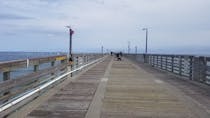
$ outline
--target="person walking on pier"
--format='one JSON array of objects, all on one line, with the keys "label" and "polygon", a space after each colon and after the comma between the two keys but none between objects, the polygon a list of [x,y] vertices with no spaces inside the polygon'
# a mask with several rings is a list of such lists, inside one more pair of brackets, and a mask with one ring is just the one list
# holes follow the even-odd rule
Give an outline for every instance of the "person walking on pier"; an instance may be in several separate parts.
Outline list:
[{"label": "person walking on pier", "polygon": [[117,61],[121,61],[122,60],[121,57],[122,54],[120,53],[116,53],[116,55]]}]

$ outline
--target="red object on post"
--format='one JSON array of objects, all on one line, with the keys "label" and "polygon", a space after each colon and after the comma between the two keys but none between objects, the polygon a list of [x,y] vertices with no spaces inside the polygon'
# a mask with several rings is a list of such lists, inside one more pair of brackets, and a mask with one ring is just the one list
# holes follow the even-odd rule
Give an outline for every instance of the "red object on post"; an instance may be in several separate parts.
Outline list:
[{"label": "red object on post", "polygon": [[70,35],[73,35],[74,33],[74,32],[71,28],[70,30]]}]

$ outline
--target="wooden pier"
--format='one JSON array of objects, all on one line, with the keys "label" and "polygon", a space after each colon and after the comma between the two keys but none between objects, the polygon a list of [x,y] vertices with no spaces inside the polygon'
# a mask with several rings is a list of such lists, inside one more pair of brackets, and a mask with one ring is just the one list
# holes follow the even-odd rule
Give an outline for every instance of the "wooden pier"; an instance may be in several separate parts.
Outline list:
[{"label": "wooden pier", "polygon": [[[200,77],[203,75],[195,76],[194,70],[198,65],[192,64],[197,60],[190,56],[186,57],[174,57],[175,59],[168,57],[157,57],[153,55],[150,57],[146,57],[143,55],[125,55],[121,62],[112,56],[106,56],[106,57],[84,69],[79,73],[73,77],[69,76],[58,84],[36,98],[10,114],[6,117],[13,118],[49,118],[47,117],[54,118],[210,118],[210,86],[205,82],[196,79],[196,77]],[[191,71],[184,72],[185,67],[184,62],[189,66]],[[204,77],[208,79],[208,73]],[[180,58],[181,63],[177,63]],[[207,67],[205,72],[209,71]],[[182,64],[181,66],[177,64]]]},{"label": "wooden pier", "polygon": [[149,66],[142,63],[137,63],[126,58],[121,61],[118,61],[114,58],[110,56],[103,61],[95,64],[89,68],[72,80],[65,80],[65,86],[63,86],[47,99],[43,101],[36,107],[29,109],[34,103],[28,104],[21,108],[29,110],[20,110],[13,113],[8,117],[46,118],[50,117],[53,118],[128,118],[209,118],[210,114],[210,86],[203,84],[193,84],[174,75],[167,72],[154,69]]}]

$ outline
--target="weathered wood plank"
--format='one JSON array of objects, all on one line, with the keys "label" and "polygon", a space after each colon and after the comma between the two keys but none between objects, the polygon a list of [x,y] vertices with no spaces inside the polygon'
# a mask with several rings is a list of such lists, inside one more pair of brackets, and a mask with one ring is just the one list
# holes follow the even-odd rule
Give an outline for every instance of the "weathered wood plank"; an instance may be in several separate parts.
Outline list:
[{"label": "weathered wood plank", "polygon": [[60,117],[79,118],[85,118],[85,115],[88,109],[93,98],[100,80],[103,76],[110,60],[108,57],[105,61],[100,63],[86,72],[74,81],[65,86],[60,90],[45,103],[44,103],[40,106],[34,110],[27,116],[28,118],[39,117],[47,118],[50,117]]},{"label": "weathered wood plank", "polygon": [[[14,60],[16,61],[1,62],[0,63],[0,71],[3,72],[14,70],[19,68],[23,68],[27,66],[27,60]],[[60,55],[58,56],[45,57],[39,58],[35,58],[29,59],[29,66],[38,65],[40,64],[49,62],[54,61],[58,58],[64,57],[63,58],[64,60],[67,59],[67,56],[63,55]]]},{"label": "weathered wood plank", "polygon": [[26,60],[20,60],[16,61],[12,61],[4,62],[0,62],[0,70],[1,72],[5,72],[19,68],[26,67],[26,62],[27,64]]}]

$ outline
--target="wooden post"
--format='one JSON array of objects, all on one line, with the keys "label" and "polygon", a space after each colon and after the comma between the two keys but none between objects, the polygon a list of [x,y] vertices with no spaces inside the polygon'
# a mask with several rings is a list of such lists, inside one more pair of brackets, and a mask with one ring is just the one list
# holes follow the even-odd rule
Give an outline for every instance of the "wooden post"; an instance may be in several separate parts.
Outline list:
[{"label": "wooden post", "polygon": [[161,57],[160,62],[161,60],[161,69],[163,69],[163,62],[162,55],[159,57]]},{"label": "wooden post", "polygon": [[166,68],[165,68],[168,72],[168,56],[166,56],[165,59],[166,63],[165,61],[166,65]]},{"label": "wooden post", "polygon": [[87,56],[84,56],[84,63],[87,63]]},{"label": "wooden post", "polygon": [[[54,67],[55,65],[55,61],[52,61],[51,63],[51,67]],[[56,73],[51,73],[51,75],[54,75]]]},{"label": "wooden post", "polygon": [[76,60],[76,68],[80,67],[79,66],[79,57],[77,55]]},{"label": "wooden post", "polygon": [[146,54],[143,54],[144,62],[145,64],[146,62]]},{"label": "wooden post", "polygon": [[148,64],[152,64],[150,62],[150,55],[148,55]]},{"label": "wooden post", "polygon": [[143,54],[144,58],[144,63],[149,63],[148,60],[148,55],[147,54]]},{"label": "wooden post", "polygon": [[89,56],[86,56],[86,62],[89,62]]},{"label": "wooden post", "polygon": [[179,56],[179,75],[182,75],[182,56]]},{"label": "wooden post", "polygon": [[189,75],[190,80],[193,80],[193,56],[188,57],[190,58],[190,77]]},{"label": "wooden post", "polygon": [[158,55],[156,55],[156,67],[158,67]]},{"label": "wooden post", "polygon": [[153,60],[152,62],[153,56],[151,55],[149,55],[150,60],[150,64],[153,65]]},{"label": "wooden post", "polygon": [[[6,81],[11,79],[10,76],[10,71],[6,71],[8,72],[3,72],[3,81]],[[10,91],[6,91],[2,94],[5,95],[6,95],[10,93]],[[8,101],[6,100],[7,101],[2,101],[4,102]]]},{"label": "wooden post", "polygon": [[8,72],[3,72],[3,81],[11,80],[10,79],[10,71],[6,71]]},{"label": "wooden post", "polygon": [[64,65],[66,66],[65,69],[61,69],[57,71],[59,71],[63,72],[61,71],[67,71],[68,70],[67,66],[68,68],[67,61],[69,63],[67,59],[63,59],[65,60],[61,60],[60,64],[61,62],[61,66],[62,65],[66,64]]},{"label": "wooden post", "polygon": [[39,69],[39,65],[34,65],[34,72],[37,72]]},{"label": "wooden post", "polygon": [[159,59],[160,56],[158,55],[157,57],[158,61],[157,59],[158,67],[159,69],[160,67],[159,68],[160,65],[159,61],[160,63],[160,57]]},{"label": "wooden post", "polygon": [[171,63],[171,71],[173,74],[174,70],[174,56],[170,57],[172,58]]},{"label": "wooden post", "polygon": [[65,60],[61,60],[61,64],[64,64],[65,62]]},{"label": "wooden post", "polygon": [[52,67],[54,67],[55,63],[55,61],[52,61],[51,64]]}]

